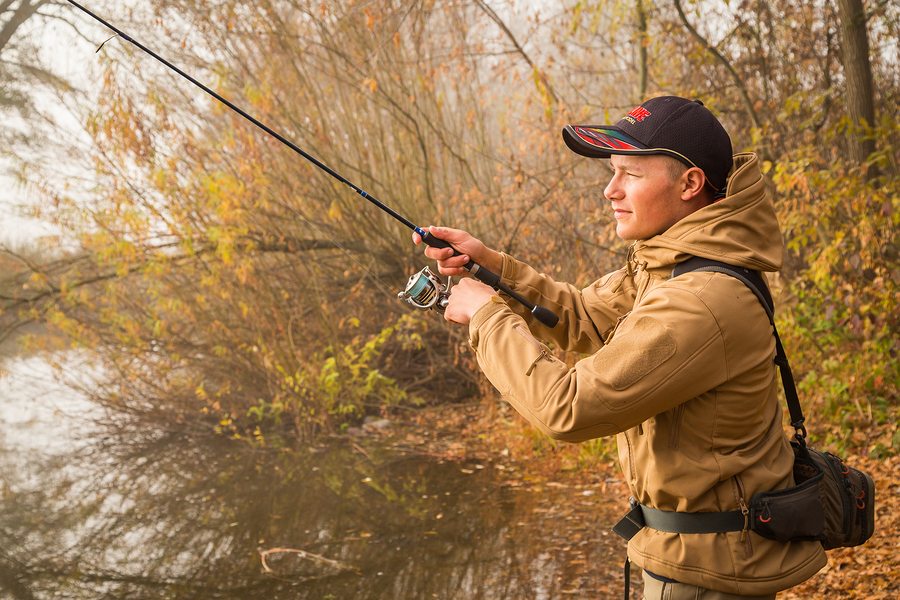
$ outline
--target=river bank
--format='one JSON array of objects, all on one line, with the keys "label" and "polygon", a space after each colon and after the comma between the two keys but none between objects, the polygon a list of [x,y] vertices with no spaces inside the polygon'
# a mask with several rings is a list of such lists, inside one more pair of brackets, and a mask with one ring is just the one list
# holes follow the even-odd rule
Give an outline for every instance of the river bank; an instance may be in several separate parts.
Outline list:
[{"label": "river bank", "polygon": [[[507,460],[522,472],[524,477],[543,486],[564,485],[598,490],[598,503],[593,508],[598,529],[607,530],[624,512],[628,495],[617,465],[611,456],[590,454],[587,458],[579,445],[557,444],[542,438],[517,416],[498,409],[494,401],[485,401],[460,420],[465,439],[481,441],[471,451],[496,455],[508,454]],[[876,482],[876,529],[872,538],[862,547],[832,550],[828,552],[828,565],[807,582],[779,594],[778,600],[828,600],[837,594],[846,599],[888,600],[900,597],[900,456],[877,458],[862,456],[858,450],[845,455],[848,464],[871,473]],[[600,586],[602,599],[621,597],[621,574],[617,581]],[[616,547],[606,558],[609,563],[624,555],[624,541],[614,535]],[[577,517],[589,521],[593,516],[585,511]],[[640,581],[639,575],[632,580]]]}]

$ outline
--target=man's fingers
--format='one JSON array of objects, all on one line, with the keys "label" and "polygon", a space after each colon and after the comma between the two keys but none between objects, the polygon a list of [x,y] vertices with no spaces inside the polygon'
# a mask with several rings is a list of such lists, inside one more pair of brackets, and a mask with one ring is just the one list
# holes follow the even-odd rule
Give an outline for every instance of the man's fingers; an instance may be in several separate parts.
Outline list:
[{"label": "man's fingers", "polygon": [[454,242],[461,242],[468,238],[469,234],[462,230],[452,228],[433,226],[427,228],[434,236],[445,241],[453,243]]},{"label": "man's fingers", "polygon": [[[468,254],[454,255],[458,251],[453,248],[438,248],[427,245],[424,249],[424,255],[428,258],[434,260],[438,263],[438,272],[445,276],[467,276],[468,272],[464,267],[472,260]],[[430,226],[423,228],[435,237],[457,246],[473,239],[466,231],[445,227]],[[417,233],[413,233],[412,240],[417,244],[422,243],[422,238]]]},{"label": "man's fingers", "polygon": [[444,275],[451,276],[455,275],[464,276],[469,273],[465,267],[469,262],[471,258],[467,255],[460,255],[444,260],[438,261],[439,272]]},{"label": "man's fingers", "polygon": [[449,265],[445,263],[438,263],[438,269],[441,274],[447,276],[463,276],[468,273],[463,266],[459,266]]},{"label": "man's fingers", "polygon": [[446,258],[437,259],[439,266],[445,268],[462,268],[466,266],[470,260],[467,255],[462,255],[458,256],[454,256]]},{"label": "man's fingers", "polygon": [[425,256],[433,260],[444,261],[454,258],[454,250],[451,248],[437,248],[429,247],[425,249]]}]

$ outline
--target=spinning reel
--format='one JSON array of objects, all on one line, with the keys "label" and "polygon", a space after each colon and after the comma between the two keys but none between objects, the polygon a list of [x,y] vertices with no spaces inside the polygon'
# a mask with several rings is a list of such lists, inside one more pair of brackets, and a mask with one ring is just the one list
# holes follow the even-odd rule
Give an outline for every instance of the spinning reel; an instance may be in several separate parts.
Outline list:
[{"label": "spinning reel", "polygon": [[448,303],[451,283],[449,279],[446,285],[427,266],[410,277],[404,290],[398,293],[398,298],[417,308],[424,310],[435,309],[442,314]]}]

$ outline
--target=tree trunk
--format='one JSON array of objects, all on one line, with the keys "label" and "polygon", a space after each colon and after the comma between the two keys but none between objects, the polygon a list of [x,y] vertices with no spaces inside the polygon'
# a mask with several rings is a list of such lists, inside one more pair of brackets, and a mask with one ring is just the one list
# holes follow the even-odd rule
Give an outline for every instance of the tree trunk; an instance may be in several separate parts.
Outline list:
[{"label": "tree trunk", "polygon": [[[864,7],[862,0],[838,0],[841,40],[841,57],[847,86],[846,95],[847,108],[852,124],[848,139],[850,157],[855,164],[862,165],[875,149],[875,141],[869,129],[875,124],[874,94]],[[876,168],[872,167],[866,176],[870,180],[877,176]]]},{"label": "tree trunk", "polygon": [[639,85],[638,102],[643,102],[647,94],[648,78],[648,55],[647,46],[649,42],[647,15],[643,0],[637,0],[636,8],[638,29],[639,51]]},{"label": "tree trunk", "polygon": [[0,50],[5,48],[18,28],[26,22],[29,17],[36,13],[38,9],[47,4],[48,0],[23,0],[16,8],[12,8],[13,1],[7,0],[0,4]]}]

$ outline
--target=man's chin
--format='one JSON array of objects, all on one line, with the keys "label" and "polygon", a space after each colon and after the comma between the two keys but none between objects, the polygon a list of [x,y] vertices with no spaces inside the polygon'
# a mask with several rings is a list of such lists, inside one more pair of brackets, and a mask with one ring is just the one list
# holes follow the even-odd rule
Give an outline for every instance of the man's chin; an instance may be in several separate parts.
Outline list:
[{"label": "man's chin", "polygon": [[616,228],[616,233],[618,237],[624,241],[634,241],[637,239],[632,232],[630,232],[628,228],[622,225],[618,225]]}]

